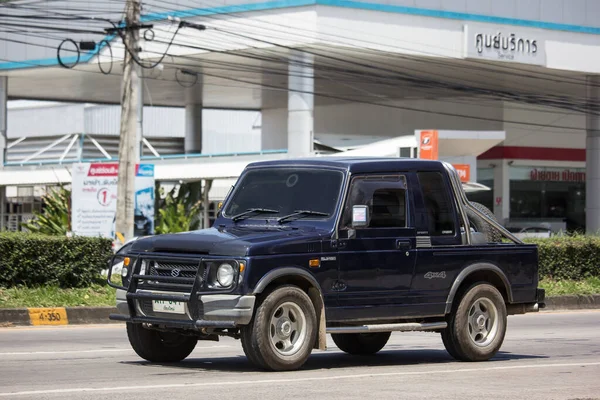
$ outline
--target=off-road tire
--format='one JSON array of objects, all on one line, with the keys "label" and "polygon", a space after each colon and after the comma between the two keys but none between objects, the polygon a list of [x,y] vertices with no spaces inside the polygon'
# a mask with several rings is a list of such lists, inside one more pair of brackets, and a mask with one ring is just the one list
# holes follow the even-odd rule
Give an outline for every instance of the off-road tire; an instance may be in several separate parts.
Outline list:
[{"label": "off-road tire", "polygon": [[[278,287],[266,295],[258,306],[252,321],[241,329],[241,337],[243,350],[251,363],[262,369],[274,371],[287,371],[299,369],[306,361],[310,355],[317,338],[318,328],[316,313],[313,305],[308,295],[298,287],[291,285],[286,285]],[[291,314],[296,315],[300,310],[304,318],[302,328],[305,332],[298,331],[301,338],[297,342],[297,349],[289,355],[282,354],[273,343],[272,338],[276,338],[272,329],[273,318],[277,318],[278,312],[287,304],[298,308]]]},{"label": "off-road tire", "polygon": [[[502,296],[498,289],[485,282],[479,282],[470,286],[454,307],[449,317],[448,326],[441,333],[443,342],[448,352],[453,358],[463,361],[485,361],[491,359],[499,350],[504,340],[507,326],[507,316],[506,305]],[[488,313],[495,314],[493,318],[495,322],[485,323],[489,331],[494,331],[493,335],[488,336],[477,345],[470,332],[477,334],[477,329],[471,330],[469,326],[470,313],[480,303],[487,303]]]},{"label": "off-road tire", "polygon": [[380,351],[387,343],[391,335],[391,332],[376,332],[374,333],[331,334],[332,338],[339,349],[349,354],[356,355],[371,355]]},{"label": "off-road tire", "polygon": [[190,355],[194,349],[197,343],[197,339],[195,337],[157,331],[145,328],[140,324],[136,324],[128,322],[126,325],[127,333],[130,343],[135,352],[142,358],[151,362],[167,363],[168,362],[177,362],[181,361]]},{"label": "off-road tire", "polygon": [[[502,242],[503,235],[488,222],[480,217],[474,212],[467,208],[466,210],[469,221],[473,224],[475,229],[479,232],[483,233],[486,237],[488,242],[495,243]],[[497,222],[497,219],[493,212],[482,204],[475,202],[469,202],[472,206],[484,214],[489,218]]]}]

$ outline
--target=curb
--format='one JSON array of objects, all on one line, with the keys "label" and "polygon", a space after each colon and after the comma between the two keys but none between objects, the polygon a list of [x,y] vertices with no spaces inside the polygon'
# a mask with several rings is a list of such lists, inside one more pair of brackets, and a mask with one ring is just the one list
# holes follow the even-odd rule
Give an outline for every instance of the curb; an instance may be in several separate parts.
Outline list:
[{"label": "curb", "polygon": [[[113,321],[108,318],[110,313],[117,313],[116,307],[55,307],[53,308],[30,308],[0,309],[0,327],[23,326],[54,325],[102,324],[113,323],[121,323],[118,321]],[[574,310],[600,309],[600,294],[598,295],[571,295],[546,297],[546,308],[539,311]]]},{"label": "curb", "polygon": [[95,324],[115,323],[119,322],[109,320],[109,314],[118,312],[116,307],[51,307],[49,308],[30,308],[0,309],[0,327],[23,326],[56,325]]},{"label": "curb", "polygon": [[575,310],[596,309],[600,309],[600,294],[594,295],[570,295],[547,297],[545,300],[546,306],[543,310],[553,311],[554,310]]}]

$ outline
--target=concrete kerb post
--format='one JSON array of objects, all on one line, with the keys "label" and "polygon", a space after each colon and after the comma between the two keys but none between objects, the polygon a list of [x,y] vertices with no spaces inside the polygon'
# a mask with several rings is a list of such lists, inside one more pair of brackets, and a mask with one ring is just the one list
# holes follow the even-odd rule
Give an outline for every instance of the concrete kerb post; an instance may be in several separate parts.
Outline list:
[{"label": "concrete kerb post", "polygon": [[116,307],[46,307],[44,308],[28,308],[0,309],[0,327],[49,325],[54,326],[63,325],[86,324],[95,324],[118,323],[118,322],[109,320],[109,314],[118,312]]}]

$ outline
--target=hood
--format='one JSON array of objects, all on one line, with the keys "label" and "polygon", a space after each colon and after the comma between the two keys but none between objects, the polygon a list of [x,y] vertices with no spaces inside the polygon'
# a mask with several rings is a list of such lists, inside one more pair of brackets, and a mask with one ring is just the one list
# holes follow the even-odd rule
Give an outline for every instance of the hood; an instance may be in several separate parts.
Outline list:
[{"label": "hood", "polygon": [[211,228],[195,231],[146,237],[133,242],[130,251],[135,252],[156,252],[232,256],[240,257],[244,256],[270,254],[282,254],[296,252],[300,253],[309,251],[309,244],[314,247],[314,241],[319,240],[328,234],[325,230],[319,230],[312,227],[285,227],[279,228],[251,227],[247,226],[231,227],[224,229]]}]

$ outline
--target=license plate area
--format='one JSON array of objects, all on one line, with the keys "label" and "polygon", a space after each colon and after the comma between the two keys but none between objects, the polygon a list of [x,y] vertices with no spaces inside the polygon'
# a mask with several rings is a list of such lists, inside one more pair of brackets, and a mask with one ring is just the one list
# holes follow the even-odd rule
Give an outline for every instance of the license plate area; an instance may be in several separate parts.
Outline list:
[{"label": "license plate area", "polygon": [[185,303],[181,302],[165,300],[152,300],[152,308],[154,312],[166,313],[177,314],[185,314]]}]

